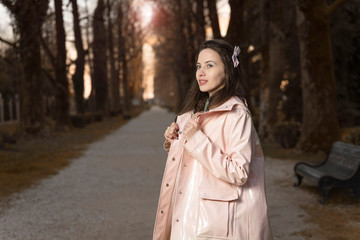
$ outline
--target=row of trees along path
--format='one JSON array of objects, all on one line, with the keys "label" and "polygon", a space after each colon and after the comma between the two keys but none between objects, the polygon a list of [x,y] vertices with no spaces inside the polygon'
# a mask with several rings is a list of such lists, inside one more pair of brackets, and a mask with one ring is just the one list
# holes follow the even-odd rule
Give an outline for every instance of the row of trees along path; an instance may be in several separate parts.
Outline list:
[{"label": "row of trees along path", "polygon": [[[328,150],[332,142],[339,138],[339,119],[343,121],[352,117],[338,114],[349,106],[358,107],[347,103],[359,101],[358,84],[355,80],[358,70],[352,67],[359,51],[355,38],[360,34],[357,28],[348,27],[351,37],[345,38],[333,38],[338,45],[354,47],[351,51],[344,47],[339,50],[343,55],[337,53],[335,61],[340,58],[346,62],[335,69],[331,30],[343,23],[354,27],[359,21],[359,0],[335,0],[330,2],[325,0],[272,0],[249,1],[245,0],[227,0],[230,11],[228,28],[225,34],[221,34],[219,20],[221,16],[221,3],[214,0],[152,0],[153,16],[151,23],[145,28],[141,25],[142,18],[137,1],[97,0],[94,12],[90,13],[87,0],[79,9],[77,0],[71,0],[66,3],[61,0],[54,0],[54,10],[49,7],[50,0],[0,0],[13,16],[17,42],[0,39],[15,48],[21,61],[22,73],[16,89],[20,94],[21,115],[20,124],[23,132],[32,133],[41,131],[46,124],[43,97],[46,83],[50,83],[50,95],[55,102],[49,114],[60,128],[69,125],[69,89],[73,89],[78,115],[90,110],[106,116],[111,113],[128,112],[133,97],[142,96],[142,47],[146,40],[151,42],[155,55],[154,91],[156,98],[177,111],[185,96],[188,83],[193,79],[194,60],[199,46],[206,38],[206,29],[211,29],[213,38],[224,38],[232,44],[240,46],[243,75],[248,86],[249,100],[261,136],[265,139],[274,139],[274,125],[280,121],[294,119],[302,123],[302,132],[298,147],[305,151]],[[73,18],[73,40],[77,54],[75,59],[69,59],[66,44],[70,39],[64,29],[64,10],[70,7]],[[89,100],[84,100],[84,67],[89,65],[92,90]],[[341,21],[331,22],[332,16],[343,9]],[[336,94],[335,70],[338,76],[346,76],[337,79],[337,84],[345,86]],[[71,84],[67,77],[71,65],[75,66]],[[284,116],[279,120],[279,105]],[[287,86],[285,91],[279,88],[283,83]],[[344,58],[347,52],[353,57]],[[343,107],[337,109],[339,101]],[[56,25],[55,30],[50,27]]]}]

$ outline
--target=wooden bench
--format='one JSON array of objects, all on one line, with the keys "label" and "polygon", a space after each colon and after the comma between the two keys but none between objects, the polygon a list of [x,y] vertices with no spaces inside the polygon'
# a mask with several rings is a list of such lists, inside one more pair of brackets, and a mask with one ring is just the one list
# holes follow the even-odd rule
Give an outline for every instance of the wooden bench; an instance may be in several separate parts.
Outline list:
[{"label": "wooden bench", "polygon": [[335,142],[327,156],[326,160],[319,165],[313,166],[303,162],[296,163],[294,170],[298,180],[299,181],[293,185],[300,186],[303,176],[318,183],[320,190],[322,199],[318,202],[324,204],[328,198],[328,194],[331,189],[336,187],[341,188],[351,188],[360,203],[360,146],[355,145],[342,142]]}]

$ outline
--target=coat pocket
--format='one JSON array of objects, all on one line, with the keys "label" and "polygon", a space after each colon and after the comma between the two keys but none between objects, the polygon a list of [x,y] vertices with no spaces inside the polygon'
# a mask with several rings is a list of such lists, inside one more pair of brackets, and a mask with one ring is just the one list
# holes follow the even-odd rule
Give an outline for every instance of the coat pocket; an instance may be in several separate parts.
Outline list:
[{"label": "coat pocket", "polygon": [[218,189],[206,188],[199,188],[199,205],[198,209],[197,230],[197,237],[211,238],[220,239],[232,239],[234,236],[234,224],[235,202],[238,198],[238,194],[237,191],[228,192],[222,191]]}]

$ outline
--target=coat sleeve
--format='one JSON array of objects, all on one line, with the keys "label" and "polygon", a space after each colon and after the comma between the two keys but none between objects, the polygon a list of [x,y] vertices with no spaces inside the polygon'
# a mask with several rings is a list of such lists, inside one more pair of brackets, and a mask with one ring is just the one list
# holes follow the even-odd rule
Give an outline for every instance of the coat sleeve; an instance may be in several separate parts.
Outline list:
[{"label": "coat sleeve", "polygon": [[224,131],[219,136],[225,137],[228,145],[229,143],[229,149],[227,146],[227,154],[223,153],[217,145],[211,142],[209,138],[199,129],[185,145],[185,149],[205,168],[216,177],[224,181],[240,186],[246,183],[248,178],[250,161],[251,161],[253,152],[252,139],[252,123],[251,116],[245,111],[241,110],[240,112],[233,112],[229,113],[224,123],[224,127],[218,130]]}]

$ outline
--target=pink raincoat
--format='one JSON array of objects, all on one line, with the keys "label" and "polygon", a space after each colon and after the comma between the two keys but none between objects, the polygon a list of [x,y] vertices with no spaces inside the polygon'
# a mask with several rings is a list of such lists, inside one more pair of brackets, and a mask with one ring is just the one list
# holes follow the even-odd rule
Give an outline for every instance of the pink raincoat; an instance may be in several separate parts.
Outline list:
[{"label": "pink raincoat", "polygon": [[[238,97],[233,97],[222,105],[200,115],[198,119],[199,129],[187,143],[183,134],[179,134],[179,139],[173,142],[169,151],[161,187],[160,194],[153,235],[154,240],[234,239],[241,240],[265,240],[272,239],[270,226],[268,220],[264,181],[264,159],[259,140],[248,109]],[[191,112],[187,112],[176,119],[181,131],[191,117]]]}]

